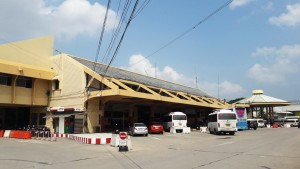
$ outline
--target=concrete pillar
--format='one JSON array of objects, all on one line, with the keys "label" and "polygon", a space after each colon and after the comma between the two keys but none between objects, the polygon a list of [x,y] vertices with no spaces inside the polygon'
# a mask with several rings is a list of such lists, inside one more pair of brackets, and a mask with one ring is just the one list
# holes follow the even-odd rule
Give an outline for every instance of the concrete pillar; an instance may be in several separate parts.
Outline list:
[{"label": "concrete pillar", "polygon": [[47,115],[46,122],[45,126],[49,128],[51,133],[54,133],[54,128],[52,115],[54,114],[51,112],[46,112],[46,117]]},{"label": "concrete pillar", "polygon": [[64,131],[65,125],[64,127],[65,121],[65,117],[59,117],[59,133],[62,134],[64,133]]},{"label": "concrete pillar", "polygon": [[105,129],[104,112],[105,114],[105,104],[106,104],[105,100],[100,100],[99,103],[99,116],[100,126],[100,130],[102,133]]}]

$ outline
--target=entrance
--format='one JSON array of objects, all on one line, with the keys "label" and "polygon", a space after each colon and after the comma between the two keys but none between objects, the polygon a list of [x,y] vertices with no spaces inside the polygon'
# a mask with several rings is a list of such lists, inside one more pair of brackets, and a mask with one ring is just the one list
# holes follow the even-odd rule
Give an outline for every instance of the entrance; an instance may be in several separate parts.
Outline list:
[{"label": "entrance", "polygon": [[26,128],[30,123],[30,108],[28,107],[19,107],[15,108],[0,108],[0,129],[10,130],[23,129],[24,127]]},{"label": "entrance", "polygon": [[138,110],[138,122],[141,123],[145,123],[147,127],[150,123],[150,107],[148,106],[137,106]]},{"label": "entrance", "polygon": [[103,130],[108,131],[113,131],[116,127],[120,130],[123,131],[127,131],[129,126],[128,119],[128,112],[114,111],[105,111],[104,116],[105,120],[105,126],[104,124],[105,129]]}]

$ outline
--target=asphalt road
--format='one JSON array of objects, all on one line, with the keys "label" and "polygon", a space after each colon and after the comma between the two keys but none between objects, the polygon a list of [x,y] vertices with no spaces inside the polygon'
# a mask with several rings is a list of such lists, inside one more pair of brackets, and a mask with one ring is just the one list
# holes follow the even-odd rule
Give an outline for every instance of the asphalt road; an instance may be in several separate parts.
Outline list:
[{"label": "asphalt road", "polygon": [[296,128],[286,128],[270,129],[265,128],[261,129],[237,132],[235,136],[223,135],[213,135],[196,132],[189,134],[178,134],[150,135],[147,137],[131,137],[133,149],[128,152],[118,152],[118,148],[107,145],[89,145],[62,138],[54,142],[50,142],[38,140],[21,140],[0,138],[0,169],[39,168],[68,168],[72,169],[83,168],[115,168],[113,169],[121,168],[130,169],[135,168],[162,169],[166,168],[179,169],[217,169],[300,169],[300,129]]}]

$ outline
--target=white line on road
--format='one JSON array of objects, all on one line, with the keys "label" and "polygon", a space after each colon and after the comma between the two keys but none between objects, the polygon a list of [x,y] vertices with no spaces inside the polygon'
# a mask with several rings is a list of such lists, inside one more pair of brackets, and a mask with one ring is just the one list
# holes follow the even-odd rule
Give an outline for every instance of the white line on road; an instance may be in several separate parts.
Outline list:
[{"label": "white line on road", "polygon": [[162,140],[156,137],[152,137],[152,138],[158,140]]},{"label": "white line on road", "polygon": [[232,144],[234,142],[224,142],[226,143],[219,144],[214,147],[226,145],[228,144]]}]

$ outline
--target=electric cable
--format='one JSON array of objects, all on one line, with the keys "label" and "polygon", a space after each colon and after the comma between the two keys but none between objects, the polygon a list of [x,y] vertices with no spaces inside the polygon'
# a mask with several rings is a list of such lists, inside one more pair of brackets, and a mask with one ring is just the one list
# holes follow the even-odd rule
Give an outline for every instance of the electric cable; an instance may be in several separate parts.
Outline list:
[{"label": "electric cable", "polygon": [[137,17],[145,7],[149,4],[150,0],[148,0],[144,1],[144,2],[137,11],[135,15],[134,17],[133,15],[133,19]]},{"label": "electric cable", "polygon": [[190,32],[195,29],[201,24],[205,22],[210,18],[219,12],[226,7],[231,4],[233,0],[229,0],[211,13],[204,18],[202,19],[194,25],[181,34],[176,37],[161,47],[153,52],[151,54],[131,65],[126,68],[127,69],[139,63],[156,54],[165,48],[169,46],[178,40],[183,37]]},{"label": "electric cable", "polygon": [[127,14],[128,11],[131,3],[131,1],[127,0],[124,6],[123,12],[122,13],[116,30],[113,35],[109,45],[106,52],[104,56],[103,63],[109,62],[108,61],[108,57],[110,54],[115,43],[120,32],[122,26],[125,21]]},{"label": "electric cable", "polygon": [[98,60],[99,55],[102,42],[103,37],[106,24],[108,14],[110,6],[111,0],[108,0],[108,2],[106,10],[105,17],[103,23],[101,34],[99,40],[98,46],[95,58],[95,63],[93,67],[93,72],[95,69],[96,63]]},{"label": "electric cable", "polygon": [[134,6],[129,19],[126,25],[125,29],[123,33],[116,49],[113,55],[113,56],[110,61],[105,70],[104,74],[106,74],[107,71],[109,67],[116,57],[118,53],[120,47],[124,38],[125,34],[126,33],[129,26],[133,18],[133,16],[134,14],[139,1],[140,0],[137,0]]}]

